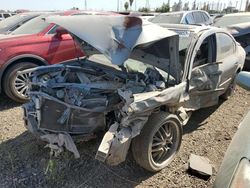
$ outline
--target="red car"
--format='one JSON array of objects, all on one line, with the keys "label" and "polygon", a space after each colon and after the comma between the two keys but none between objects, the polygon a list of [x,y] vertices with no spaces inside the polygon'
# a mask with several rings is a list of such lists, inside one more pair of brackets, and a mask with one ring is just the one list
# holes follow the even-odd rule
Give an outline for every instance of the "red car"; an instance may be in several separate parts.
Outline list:
[{"label": "red car", "polygon": [[54,24],[50,24],[44,21],[44,18],[51,14],[66,15],[70,15],[79,14],[79,11],[68,11],[63,13],[53,13],[40,16],[31,20],[17,29],[8,36],[0,38],[0,90],[4,91],[8,97],[18,102],[25,102],[27,99],[28,82],[27,81],[28,75],[17,75],[17,72],[24,69],[44,65],[55,64],[64,61],[64,62],[75,58],[84,56],[84,54],[68,33],[63,29]]}]

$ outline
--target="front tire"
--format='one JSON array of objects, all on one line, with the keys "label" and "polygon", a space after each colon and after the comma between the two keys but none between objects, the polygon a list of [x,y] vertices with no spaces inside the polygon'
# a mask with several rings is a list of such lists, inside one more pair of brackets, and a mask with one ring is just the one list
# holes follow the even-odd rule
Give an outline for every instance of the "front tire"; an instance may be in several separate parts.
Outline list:
[{"label": "front tire", "polygon": [[17,102],[22,103],[27,102],[28,98],[27,94],[28,88],[28,79],[29,75],[28,74],[18,75],[17,74],[18,71],[21,71],[27,69],[36,67],[37,65],[33,63],[29,62],[21,62],[9,68],[6,73],[3,82],[3,87],[4,91],[8,97]]},{"label": "front tire", "polygon": [[179,150],[181,144],[182,136],[182,126],[178,119],[176,115],[165,113],[167,112],[161,112],[151,116],[148,121],[144,126],[140,134],[132,140],[132,150],[134,158],[138,164],[147,170],[154,172],[160,171],[168,165],[173,159]]}]

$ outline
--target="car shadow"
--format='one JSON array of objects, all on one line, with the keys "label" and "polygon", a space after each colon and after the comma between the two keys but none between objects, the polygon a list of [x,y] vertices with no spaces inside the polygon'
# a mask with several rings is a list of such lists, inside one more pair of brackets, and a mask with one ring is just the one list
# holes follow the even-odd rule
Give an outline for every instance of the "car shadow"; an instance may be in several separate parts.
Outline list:
[{"label": "car shadow", "polygon": [[23,105],[20,103],[18,103],[14,101],[9,98],[4,94],[0,94],[0,112],[4,110],[6,110],[16,107]]},{"label": "car shadow", "polygon": [[211,107],[199,109],[199,110],[193,112],[190,119],[187,124],[183,127],[183,134],[188,134],[200,128],[204,125],[208,123],[207,120],[207,118],[213,114],[225,101],[223,100],[219,100],[218,104]]},{"label": "car shadow", "polygon": [[[77,147],[81,156],[80,159],[75,159],[71,153],[67,152],[63,152],[58,158],[54,158],[50,161],[49,149],[43,147],[47,144],[39,140],[30,133],[26,131],[15,138],[7,141],[0,144],[0,156],[1,160],[0,167],[1,171],[0,176],[0,184],[4,187],[134,187],[154,174],[146,171],[137,165],[130,153],[128,156],[126,161],[117,166],[109,166],[94,159],[94,157],[99,145],[101,139],[97,139],[86,142],[78,143]],[[50,164],[48,169],[48,164]]]},{"label": "car shadow", "polygon": [[[14,138],[1,143],[0,146],[0,157],[1,161],[0,166],[0,184],[4,187],[135,187],[155,174],[153,174],[139,167],[133,159],[131,152],[130,151],[125,162],[117,166],[109,166],[99,161],[95,160],[95,155],[101,141],[101,136],[96,139],[86,142],[77,143],[77,147],[81,156],[77,160],[70,152],[64,152],[57,158],[54,157],[50,158],[50,150],[44,147],[47,145],[27,131]],[[206,119],[224,102],[220,101],[218,105],[209,108],[201,109],[193,113],[189,122],[184,128],[184,134],[188,134],[200,128],[206,123]]]}]

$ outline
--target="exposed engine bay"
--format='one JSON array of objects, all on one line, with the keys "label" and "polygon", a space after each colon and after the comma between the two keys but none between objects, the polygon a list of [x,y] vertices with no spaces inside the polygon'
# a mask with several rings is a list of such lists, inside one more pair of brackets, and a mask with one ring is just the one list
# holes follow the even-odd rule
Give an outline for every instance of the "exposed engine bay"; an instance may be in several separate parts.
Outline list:
[{"label": "exposed engine bay", "polygon": [[[167,88],[175,85],[175,81],[174,77],[161,70],[154,67],[135,60],[129,59],[125,62],[125,66],[122,68],[109,66],[84,59],[82,62],[75,62],[75,66],[69,65],[56,65],[48,67],[41,67],[30,70],[31,74],[31,83],[30,90],[31,102],[24,105],[27,122],[28,129],[37,134],[65,133],[73,136],[73,138],[82,135],[89,137],[99,131],[107,131],[113,124],[117,125],[122,124],[122,127],[117,126],[118,130],[126,127],[129,134],[125,136],[131,138],[139,134],[142,128],[149,116],[154,110],[154,105],[150,108],[153,103],[142,102],[142,100],[153,97],[160,93]],[[121,138],[123,138],[126,133],[120,133]],[[142,98],[141,93],[148,93]],[[96,59],[101,59],[98,55]]]}]

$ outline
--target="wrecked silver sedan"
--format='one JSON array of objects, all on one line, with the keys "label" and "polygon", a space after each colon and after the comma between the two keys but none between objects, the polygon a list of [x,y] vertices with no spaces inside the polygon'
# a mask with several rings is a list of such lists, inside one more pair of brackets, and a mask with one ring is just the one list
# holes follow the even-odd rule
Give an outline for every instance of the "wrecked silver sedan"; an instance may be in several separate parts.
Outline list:
[{"label": "wrecked silver sedan", "polygon": [[128,151],[131,145],[134,158],[138,164],[150,171],[159,171],[169,164],[180,148],[182,136],[182,126],[186,124],[192,111],[216,104],[220,96],[227,98],[233,90],[235,74],[242,69],[245,56],[244,50],[235,41],[233,37],[222,29],[206,27],[191,26],[170,28],[172,31],[152,23],[144,22],[139,18],[122,16],[116,17],[85,16],[69,17],[48,17],[47,21],[59,25],[68,30],[77,42],[81,44],[83,49],[88,56],[82,60],[50,66],[36,68],[23,71],[18,74],[30,74],[30,87],[29,92],[30,102],[24,105],[26,127],[33,133],[49,143],[48,145],[56,154],[66,149],[74,153],[75,157],[80,157],[73,140],[87,140],[92,138],[97,132],[106,131],[96,155],[96,159],[111,165],[117,165],[125,160]]}]

